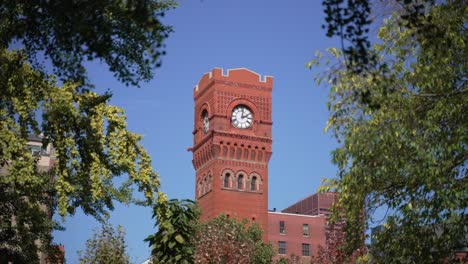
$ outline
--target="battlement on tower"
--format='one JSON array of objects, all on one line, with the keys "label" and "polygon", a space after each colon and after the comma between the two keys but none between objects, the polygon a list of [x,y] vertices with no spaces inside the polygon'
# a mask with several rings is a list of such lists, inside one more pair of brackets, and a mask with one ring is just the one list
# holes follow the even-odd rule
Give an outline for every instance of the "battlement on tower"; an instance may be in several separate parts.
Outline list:
[{"label": "battlement on tower", "polygon": [[198,83],[194,89],[194,96],[202,92],[216,82],[219,82],[225,85],[244,87],[256,87],[268,90],[272,90],[273,82],[273,77],[266,75],[263,76],[257,73],[246,68],[227,69],[225,74],[223,68],[213,68],[211,72],[208,72],[203,75]]}]

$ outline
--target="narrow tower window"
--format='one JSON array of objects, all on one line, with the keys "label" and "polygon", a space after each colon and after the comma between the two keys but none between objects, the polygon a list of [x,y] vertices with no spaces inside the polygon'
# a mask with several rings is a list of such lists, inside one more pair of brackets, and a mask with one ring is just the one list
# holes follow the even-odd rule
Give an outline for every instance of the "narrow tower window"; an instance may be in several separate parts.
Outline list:
[{"label": "narrow tower window", "polygon": [[200,197],[202,194],[202,184],[201,179],[198,184],[198,196]]},{"label": "narrow tower window", "polygon": [[253,176],[251,181],[251,185],[250,187],[252,188],[249,188],[253,191],[254,191],[256,190],[257,178],[256,176]]},{"label": "narrow tower window", "polygon": [[211,174],[207,177],[209,177],[208,180],[208,191],[211,191],[212,189],[212,178]]},{"label": "narrow tower window", "polygon": [[226,173],[224,179],[224,187],[229,188],[229,183],[230,173]]},{"label": "narrow tower window", "polygon": [[206,177],[204,177],[203,184],[203,191],[202,191],[204,195],[207,191],[207,181]]},{"label": "narrow tower window", "polygon": [[237,182],[238,184],[237,185],[238,189],[243,189],[243,176],[241,173],[238,177],[238,182]]},{"label": "narrow tower window", "polygon": [[207,110],[204,110],[202,115],[203,117],[203,130],[205,134],[209,131],[209,118]]}]

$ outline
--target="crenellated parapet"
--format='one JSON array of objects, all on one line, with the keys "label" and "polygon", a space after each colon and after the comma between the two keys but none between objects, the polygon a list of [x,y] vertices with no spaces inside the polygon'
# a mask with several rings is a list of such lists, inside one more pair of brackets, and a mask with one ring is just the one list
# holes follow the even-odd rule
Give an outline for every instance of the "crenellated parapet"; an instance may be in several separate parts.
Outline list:
[{"label": "crenellated parapet", "polygon": [[263,76],[255,72],[245,68],[227,69],[225,74],[223,68],[213,68],[211,72],[208,72],[203,75],[196,86],[194,88],[194,98],[198,98],[199,96],[203,95],[206,90],[214,84],[218,84],[236,87],[240,89],[245,88],[250,89],[254,89],[266,91],[271,91],[273,86],[273,77],[266,75]]}]

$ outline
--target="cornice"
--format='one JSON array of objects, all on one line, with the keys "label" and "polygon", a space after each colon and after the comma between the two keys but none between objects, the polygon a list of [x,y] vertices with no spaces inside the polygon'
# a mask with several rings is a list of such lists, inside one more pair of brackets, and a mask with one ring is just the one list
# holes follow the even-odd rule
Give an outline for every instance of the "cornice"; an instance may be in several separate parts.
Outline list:
[{"label": "cornice", "polygon": [[201,141],[196,144],[192,147],[187,149],[189,151],[195,152],[199,147],[203,145],[207,142],[213,138],[211,134],[213,134],[213,133],[212,129],[208,134],[203,137]]},{"label": "cornice", "polygon": [[211,140],[214,136],[219,136],[226,137],[243,140],[247,140],[260,142],[265,143],[272,143],[272,139],[267,137],[253,136],[247,135],[243,135],[229,132],[212,130],[208,133],[210,134],[205,135],[203,139],[198,143],[191,148],[188,148],[188,150],[194,152],[207,142]]},{"label": "cornice", "polygon": [[209,88],[215,84],[227,85],[228,86],[252,89],[263,91],[272,91],[271,87],[265,86],[255,85],[237,82],[231,81],[215,79],[211,81],[203,88],[201,90],[194,98],[196,100],[205,94],[205,92],[209,90]]},{"label": "cornice", "polygon": [[246,135],[234,133],[223,131],[213,131],[213,136],[219,136],[228,137],[232,138],[245,140],[258,141],[264,143],[272,143],[272,139],[267,137],[256,136]]},{"label": "cornice", "polygon": [[253,89],[264,91],[270,91],[272,90],[271,87],[265,86],[255,85],[237,82],[224,80],[216,80],[215,78],[214,83],[217,84],[221,84],[231,86],[244,88]]}]

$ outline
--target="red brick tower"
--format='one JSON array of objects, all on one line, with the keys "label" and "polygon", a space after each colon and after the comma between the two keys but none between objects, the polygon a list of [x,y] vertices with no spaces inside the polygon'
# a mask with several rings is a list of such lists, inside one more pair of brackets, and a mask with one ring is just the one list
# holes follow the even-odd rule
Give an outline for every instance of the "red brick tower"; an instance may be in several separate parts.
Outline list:
[{"label": "red brick tower", "polygon": [[263,76],[244,68],[227,70],[225,74],[221,68],[214,68],[211,72],[204,74],[195,89],[193,95],[195,103],[194,138],[194,144],[191,149],[193,153],[193,164],[196,171],[196,198],[202,210],[202,221],[212,218],[222,213],[240,219],[244,218],[255,221],[266,231],[268,224],[267,214],[268,198],[268,163],[272,153],[272,137],[271,96],[273,80],[271,76]]}]

